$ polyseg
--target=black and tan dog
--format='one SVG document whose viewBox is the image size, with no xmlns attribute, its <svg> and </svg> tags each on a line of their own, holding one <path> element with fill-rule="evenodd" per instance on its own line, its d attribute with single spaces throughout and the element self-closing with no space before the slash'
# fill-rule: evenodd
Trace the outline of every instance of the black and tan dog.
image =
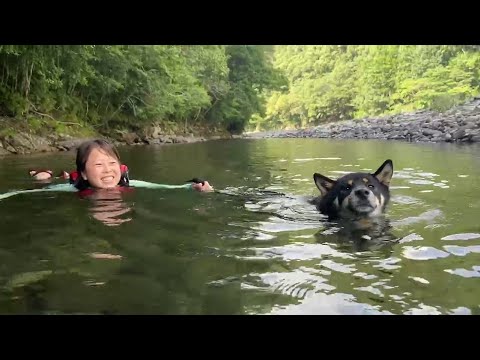
<svg viewBox="0 0 480 360">
<path fill-rule="evenodd" d="M 389 185 L 393 174 L 393 165 L 392 160 L 386 160 L 373 174 L 360 172 L 351 173 L 334 180 L 320 174 L 316 173 L 313 176 L 316 185 L 322 194 L 311 201 L 323 215 L 328 216 L 329 220 L 342 219 L 364 219 L 373 218 L 383 214 L 390 199 Z"/>
</svg>

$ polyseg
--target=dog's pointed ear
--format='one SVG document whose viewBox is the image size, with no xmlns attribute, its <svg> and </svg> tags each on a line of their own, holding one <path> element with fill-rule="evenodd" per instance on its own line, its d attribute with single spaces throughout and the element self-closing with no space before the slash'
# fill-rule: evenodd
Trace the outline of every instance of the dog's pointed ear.
<svg viewBox="0 0 480 360">
<path fill-rule="evenodd" d="M 336 183 L 336 181 L 315 172 L 313 176 L 315 184 L 320 191 L 322 195 L 324 195 L 330 191 Z"/>
<path fill-rule="evenodd" d="M 381 165 L 373 175 L 374 176 L 383 184 L 388 187 L 389 187 L 391 179 L 393 175 L 393 164 L 392 160 L 388 159 Z"/>
</svg>

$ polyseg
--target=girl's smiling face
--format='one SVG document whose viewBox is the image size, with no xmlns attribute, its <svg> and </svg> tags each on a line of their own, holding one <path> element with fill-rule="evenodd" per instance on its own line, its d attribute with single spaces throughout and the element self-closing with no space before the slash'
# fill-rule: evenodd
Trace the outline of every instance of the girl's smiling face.
<svg viewBox="0 0 480 360">
<path fill-rule="evenodd" d="M 121 172 L 119 160 L 105 152 L 103 149 L 97 147 L 92 149 L 85 164 L 85 169 L 81 174 L 83 178 L 89 182 L 92 187 L 100 189 L 105 189 L 117 187 L 121 177 Z"/>
</svg>

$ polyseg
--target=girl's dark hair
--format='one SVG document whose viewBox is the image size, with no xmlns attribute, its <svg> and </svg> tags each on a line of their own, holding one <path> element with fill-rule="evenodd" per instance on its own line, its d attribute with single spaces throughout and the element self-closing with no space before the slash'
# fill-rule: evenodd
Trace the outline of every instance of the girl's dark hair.
<svg viewBox="0 0 480 360">
<path fill-rule="evenodd" d="M 73 184 L 77 189 L 81 191 L 91 187 L 90 183 L 81 176 L 82 172 L 85 171 L 87 161 L 90 154 L 92 150 L 96 148 L 101 149 L 110 156 L 116 158 L 120 162 L 120 155 L 115 147 L 105 140 L 101 139 L 97 139 L 82 143 L 77 149 L 76 162 L 76 168 L 78 176 Z M 122 174 L 118 185 L 123 186 L 129 186 L 128 174 Z"/>
</svg>

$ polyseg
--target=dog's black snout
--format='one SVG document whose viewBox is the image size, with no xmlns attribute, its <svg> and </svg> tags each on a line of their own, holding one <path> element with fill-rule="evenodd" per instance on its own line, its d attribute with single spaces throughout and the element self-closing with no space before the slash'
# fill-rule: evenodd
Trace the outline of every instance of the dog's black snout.
<svg viewBox="0 0 480 360">
<path fill-rule="evenodd" d="M 355 195 L 359 197 L 360 198 L 364 198 L 368 197 L 368 196 L 370 192 L 368 189 L 360 189 L 355 191 Z"/>
</svg>

